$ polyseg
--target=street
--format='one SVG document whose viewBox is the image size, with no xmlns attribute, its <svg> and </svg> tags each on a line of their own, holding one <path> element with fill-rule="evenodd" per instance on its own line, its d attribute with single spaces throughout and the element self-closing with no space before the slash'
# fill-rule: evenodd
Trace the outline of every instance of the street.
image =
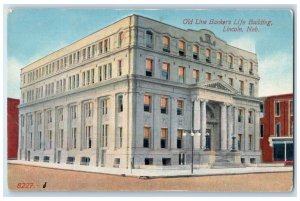
<svg viewBox="0 0 300 201">
<path fill-rule="evenodd" d="M 293 172 L 269 173 L 260 173 L 252 174 L 212 176 L 185 177 L 171 178 L 158 178 L 142 179 L 135 177 L 126 177 L 102 174 L 74 171 L 53 169 L 29 166 L 24 165 L 8 164 L 8 186 L 11 191 L 95 191 L 101 191 L 105 192 L 118 191 L 129 191 L 133 192 L 150 191 L 182 191 L 205 192 L 288 192 L 292 190 L 293 181 Z"/>
</svg>

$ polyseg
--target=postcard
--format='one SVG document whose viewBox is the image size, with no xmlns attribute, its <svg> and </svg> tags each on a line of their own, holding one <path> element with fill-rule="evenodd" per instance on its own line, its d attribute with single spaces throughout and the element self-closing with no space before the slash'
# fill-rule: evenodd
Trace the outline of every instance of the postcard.
<svg viewBox="0 0 300 201">
<path fill-rule="evenodd" d="M 294 184 L 294 97 L 293 93 L 294 49 L 294 9 L 170 9 L 125 9 L 42 7 L 8 7 L 7 13 L 7 185 L 10 192 L 162 192 L 182 191 L 193 192 L 292 192 Z"/>
</svg>

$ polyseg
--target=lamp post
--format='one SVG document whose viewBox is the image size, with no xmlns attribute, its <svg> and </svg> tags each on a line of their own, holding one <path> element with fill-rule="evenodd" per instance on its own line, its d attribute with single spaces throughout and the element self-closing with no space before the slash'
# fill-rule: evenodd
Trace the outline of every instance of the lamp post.
<svg viewBox="0 0 300 201">
<path fill-rule="evenodd" d="M 193 170 L 194 156 L 194 138 L 195 134 L 199 136 L 201 136 L 200 130 L 184 130 L 183 136 L 185 136 L 190 135 L 192 138 L 192 152 L 191 150 L 192 154 L 191 169 L 191 174 L 193 174 Z"/>
</svg>

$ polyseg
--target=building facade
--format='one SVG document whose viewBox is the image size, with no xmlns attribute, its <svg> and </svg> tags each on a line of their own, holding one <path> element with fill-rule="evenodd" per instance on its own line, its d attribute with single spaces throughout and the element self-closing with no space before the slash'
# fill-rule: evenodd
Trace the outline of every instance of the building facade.
<svg viewBox="0 0 300 201">
<path fill-rule="evenodd" d="M 9 98 L 7 98 L 7 152 L 8 150 L 7 155 L 8 159 L 17 159 L 18 153 L 18 136 L 19 119 L 19 115 L 18 117 L 19 112 L 18 108 L 20 101 L 19 99 Z"/>
<path fill-rule="evenodd" d="M 260 129 L 261 137 L 261 144 L 262 156 L 263 162 L 280 162 L 293 161 L 294 151 L 293 137 L 294 135 L 293 100 L 293 94 L 284 94 L 282 95 L 276 95 L 263 98 L 264 104 L 261 109 Z"/>
<path fill-rule="evenodd" d="M 20 107 L 19 159 L 24 160 L 57 163 L 77 164 L 103 167 L 138 168 L 166 165 L 183 165 L 191 163 L 192 157 L 191 143 L 194 142 L 194 161 L 196 165 L 213 165 L 223 161 L 229 164 L 254 163 L 260 162 L 259 119 L 260 101 L 257 97 L 259 80 L 257 59 L 256 54 L 233 47 L 217 37 L 210 30 L 185 30 L 141 16 L 132 15 L 118 21 L 23 68 L 21 72 L 21 83 L 22 99 Z M 200 135 L 184 135 L 184 130 L 196 129 Z M 239 150 L 235 152 L 231 151 L 232 147 Z"/>
</svg>

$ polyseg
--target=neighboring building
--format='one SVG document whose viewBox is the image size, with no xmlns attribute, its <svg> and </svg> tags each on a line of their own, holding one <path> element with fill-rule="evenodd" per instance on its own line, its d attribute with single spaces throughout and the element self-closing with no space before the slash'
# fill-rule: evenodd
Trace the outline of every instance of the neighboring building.
<svg viewBox="0 0 300 201">
<path fill-rule="evenodd" d="M 261 158 L 259 139 L 259 116 L 261 100 L 257 98 L 259 80 L 257 59 L 256 54 L 231 46 L 208 30 L 185 30 L 141 16 L 132 15 L 118 21 L 86 37 L 40 59 L 21 70 L 21 87 L 22 99 L 20 107 L 20 118 L 23 123 L 20 128 L 19 137 L 20 141 L 19 159 L 33 161 L 127 168 L 144 168 L 150 165 L 182 165 L 191 163 L 191 136 L 184 136 L 184 130 L 191 129 L 193 113 L 194 128 L 201 131 L 201 136 L 194 135 L 194 162 L 198 165 L 213 165 L 219 163 L 238 164 L 259 163 Z M 234 146 L 240 150 L 232 153 L 233 135 L 237 138 Z"/>
<path fill-rule="evenodd" d="M 262 98 L 264 99 L 264 105 L 261 105 L 261 117 L 260 122 L 261 144 L 262 156 L 263 162 L 274 162 L 293 161 L 294 153 L 293 145 L 294 127 L 294 120 L 293 116 L 294 112 L 293 101 L 293 94 L 284 94 L 282 95 L 276 95 Z"/>
<path fill-rule="evenodd" d="M 19 99 L 7 98 L 7 146 L 8 156 L 7 154 L 8 159 L 17 159 L 18 153 L 18 147 L 19 119 L 19 115 L 18 117 L 19 112 L 18 108 L 20 101 Z"/>
</svg>

